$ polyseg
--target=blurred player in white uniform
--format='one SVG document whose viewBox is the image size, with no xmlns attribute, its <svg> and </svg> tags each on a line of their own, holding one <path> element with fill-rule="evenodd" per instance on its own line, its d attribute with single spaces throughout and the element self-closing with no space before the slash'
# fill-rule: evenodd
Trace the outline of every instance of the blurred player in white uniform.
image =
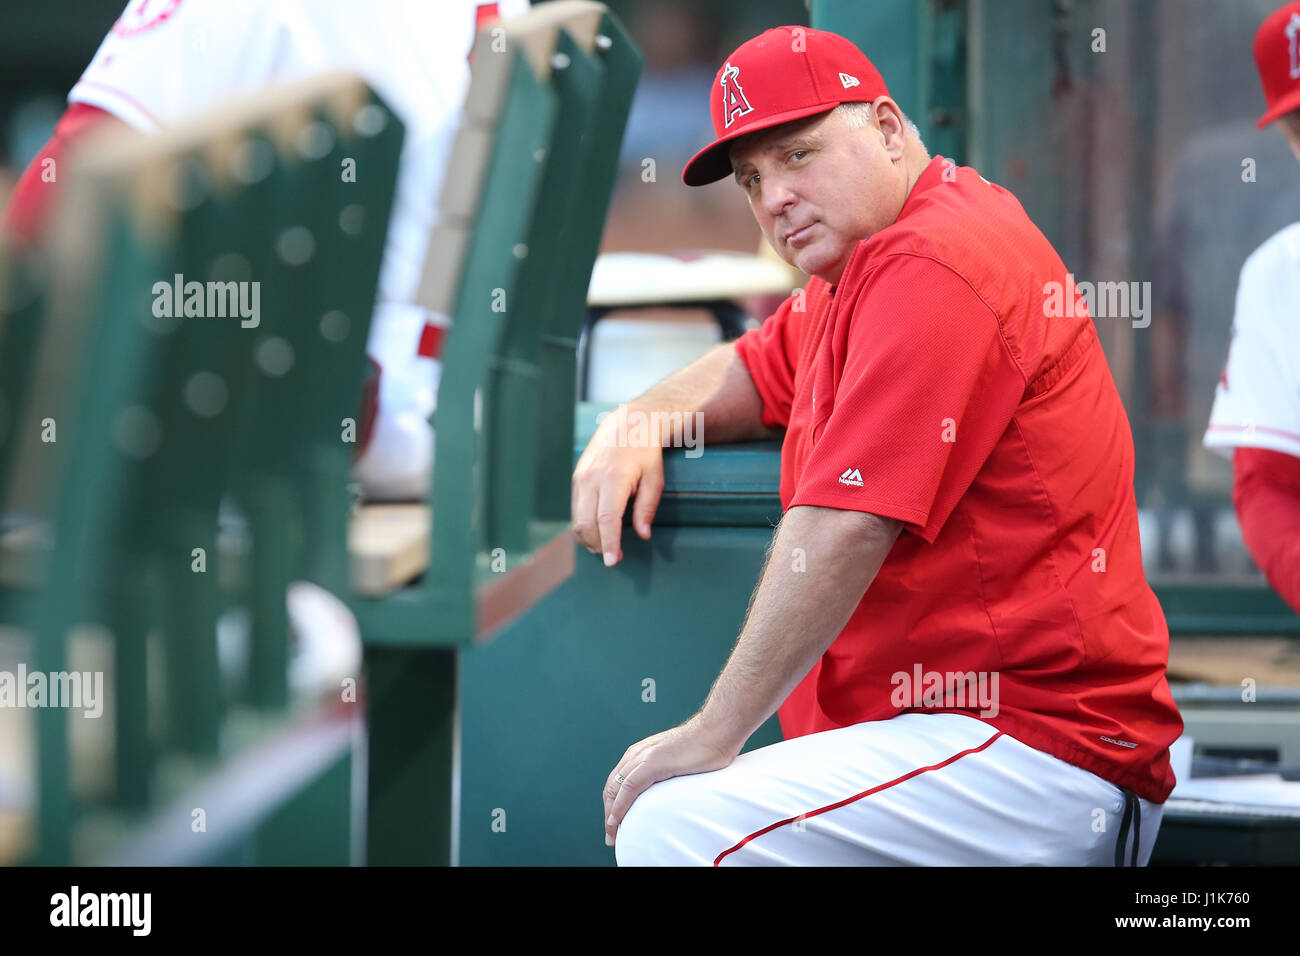
<svg viewBox="0 0 1300 956">
<path fill-rule="evenodd" d="M 427 313 L 414 304 L 448 158 L 469 83 L 469 57 L 479 25 L 525 13 L 529 0 L 486 3 L 470 0 L 131 0 L 67 98 L 78 129 L 110 116 L 146 133 L 156 131 L 227 99 L 253 93 L 272 85 L 338 68 L 358 74 L 379 93 L 405 123 L 406 135 L 368 345 L 369 356 L 380 368 L 377 419 L 354 469 L 369 499 L 422 498 L 429 484 L 433 454 L 432 415 L 440 366 L 436 352 L 447 317 Z M 55 187 L 29 175 L 16 193 L 15 203 L 22 204 L 22 191 Z"/>
<path fill-rule="evenodd" d="M 68 97 L 69 107 L 46 148 L 33 160 L 5 210 L 4 227 L 21 238 L 33 239 L 47 221 L 59 187 L 40 175 L 44 158 L 62 156 L 88 129 L 119 122 L 149 134 L 227 100 L 272 86 L 337 68 L 357 74 L 374 88 L 405 124 L 405 137 L 367 349 L 379 372 L 376 416 L 353 468 L 367 498 L 385 500 L 416 499 L 427 493 L 433 462 L 433 413 L 440 370 L 439 344 L 448 320 L 414 305 L 449 155 L 469 85 L 471 53 L 479 27 L 527 12 L 529 0 L 486 3 L 473 0 L 130 0 Z M 295 581 L 287 595 L 294 650 L 290 684 L 302 692 L 337 686 L 336 675 L 356 672 L 361 650 L 355 623 L 343 602 L 313 584 Z M 236 668 L 247 627 L 232 613 L 217 626 L 224 667 Z"/>
<path fill-rule="evenodd" d="M 1291 607 L 1300 612 L 1300 223 L 1291 224 L 1268 239 L 1245 261 L 1238 286 L 1229 357 L 1218 384 L 1204 445 L 1234 461 L 1234 504 L 1248 549 L 1272 585 Z M 1260 128 L 1276 122 L 1300 161 L 1300 0 L 1279 8 L 1263 22 L 1256 36 L 1254 52 L 1268 108 L 1257 124 Z"/>
</svg>

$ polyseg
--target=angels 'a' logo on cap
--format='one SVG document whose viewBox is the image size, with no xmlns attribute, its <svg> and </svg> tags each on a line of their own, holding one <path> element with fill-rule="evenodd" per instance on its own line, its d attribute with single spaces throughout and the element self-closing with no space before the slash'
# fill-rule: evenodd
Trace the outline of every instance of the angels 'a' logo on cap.
<svg viewBox="0 0 1300 956">
<path fill-rule="evenodd" d="M 724 117 L 724 127 L 730 127 L 737 118 L 753 111 L 753 107 L 749 102 L 738 80 L 739 69 L 727 62 L 721 75 L 720 82 L 722 90 Z"/>
</svg>

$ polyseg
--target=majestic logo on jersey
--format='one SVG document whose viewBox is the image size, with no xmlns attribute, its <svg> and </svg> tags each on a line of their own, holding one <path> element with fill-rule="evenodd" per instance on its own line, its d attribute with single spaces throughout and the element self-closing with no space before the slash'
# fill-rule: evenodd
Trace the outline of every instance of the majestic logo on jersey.
<svg viewBox="0 0 1300 956">
<path fill-rule="evenodd" d="M 753 111 L 753 107 L 749 102 L 743 89 L 738 80 L 739 69 L 728 62 L 725 66 L 720 81 L 722 93 L 724 116 L 724 127 L 730 127 L 737 118 Z"/>
<path fill-rule="evenodd" d="M 1290 77 L 1294 79 L 1300 79 L 1300 13 L 1294 13 L 1285 27 L 1285 34 L 1289 41 L 1290 67 Z"/>
<path fill-rule="evenodd" d="M 861 487 L 864 483 L 859 469 L 853 468 L 845 470 L 843 474 L 838 478 L 839 482 L 847 485 Z"/>
<path fill-rule="evenodd" d="M 847 89 L 860 85 L 858 78 L 840 71 L 838 75 L 843 88 Z"/>
</svg>

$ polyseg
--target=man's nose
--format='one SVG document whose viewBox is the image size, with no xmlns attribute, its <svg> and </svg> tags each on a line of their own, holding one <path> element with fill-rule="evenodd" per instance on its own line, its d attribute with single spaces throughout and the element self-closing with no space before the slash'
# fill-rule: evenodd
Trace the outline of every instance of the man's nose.
<svg viewBox="0 0 1300 956">
<path fill-rule="evenodd" d="M 774 219 L 780 215 L 797 201 L 795 194 L 780 177 L 763 177 L 760 181 L 762 191 L 761 202 L 766 213 Z"/>
</svg>

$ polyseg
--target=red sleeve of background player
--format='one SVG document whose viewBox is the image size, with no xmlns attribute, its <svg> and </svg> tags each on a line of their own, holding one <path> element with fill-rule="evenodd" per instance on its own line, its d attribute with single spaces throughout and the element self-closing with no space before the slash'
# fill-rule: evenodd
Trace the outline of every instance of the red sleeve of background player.
<svg viewBox="0 0 1300 956">
<path fill-rule="evenodd" d="M 794 374 L 800 339 L 801 324 L 798 320 L 807 314 L 803 311 L 796 313 L 791 309 L 796 299 L 792 296 L 785 300 L 773 315 L 766 319 L 758 329 L 745 332 L 735 343 L 736 352 L 747 368 L 763 403 L 762 424 L 769 428 L 784 428 L 788 426 L 795 391 Z"/>
<path fill-rule="evenodd" d="M 965 279 L 934 259 L 895 253 L 839 293 L 847 297 L 826 336 L 833 361 L 818 361 L 814 381 L 813 448 L 789 507 L 805 505 L 861 511 L 897 519 L 931 544 L 1009 425 L 1027 383 L 1003 339 L 999 319 Z"/>
<path fill-rule="evenodd" d="M 68 154 L 71 144 L 84 135 L 87 129 L 105 122 L 120 122 L 108 112 L 85 104 L 76 103 L 70 106 L 61 117 L 51 138 L 31 162 L 15 187 L 0 223 L 0 227 L 26 241 L 34 240 L 46 224 L 51 214 L 59 180 L 59 167 Z"/>
<path fill-rule="evenodd" d="M 1263 448 L 1236 447 L 1233 460 L 1235 477 L 1233 501 L 1247 548 L 1271 585 L 1293 609 L 1300 613 L 1300 457 Z"/>
</svg>

